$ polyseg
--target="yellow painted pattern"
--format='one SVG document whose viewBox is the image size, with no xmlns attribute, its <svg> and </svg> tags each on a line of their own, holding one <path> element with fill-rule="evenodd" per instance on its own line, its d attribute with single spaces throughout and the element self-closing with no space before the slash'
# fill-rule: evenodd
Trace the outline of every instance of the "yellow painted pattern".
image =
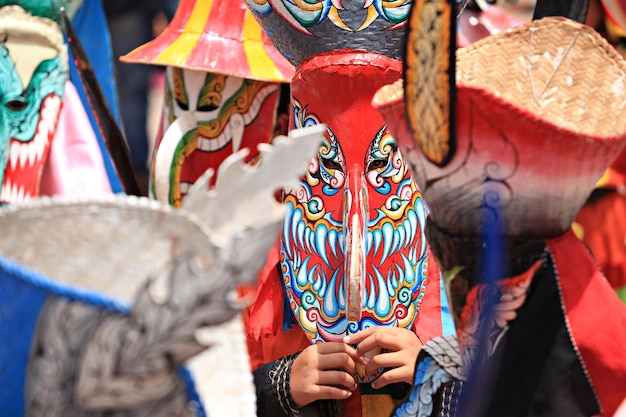
<svg viewBox="0 0 626 417">
<path fill-rule="evenodd" d="M 198 42 L 199 38 L 203 34 L 205 25 L 209 18 L 213 5 L 213 0 L 207 0 L 203 1 L 197 1 L 181 35 L 164 50 L 161 53 L 156 60 L 158 62 L 167 62 L 174 66 L 179 65 L 183 65 Z"/>
<path fill-rule="evenodd" d="M 270 77 L 274 77 L 278 80 L 283 78 L 283 76 L 272 59 L 266 53 L 262 40 L 262 28 L 254 18 L 250 11 L 246 11 L 244 18 L 243 35 L 246 40 L 243 44 L 244 51 L 246 56 L 250 71 L 251 78 L 261 78 L 266 79 Z"/>
</svg>

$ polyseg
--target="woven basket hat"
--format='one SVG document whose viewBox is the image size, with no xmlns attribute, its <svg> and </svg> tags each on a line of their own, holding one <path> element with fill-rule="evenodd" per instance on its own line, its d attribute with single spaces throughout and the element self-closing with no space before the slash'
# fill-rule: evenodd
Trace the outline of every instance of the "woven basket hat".
<svg viewBox="0 0 626 417">
<path fill-rule="evenodd" d="M 506 235 L 544 238 L 556 236 L 565 231 L 605 170 L 617 156 L 626 141 L 626 63 L 603 38 L 589 27 L 561 18 L 545 18 L 503 33 L 489 37 L 457 51 L 455 125 L 456 138 L 443 145 L 449 156 L 445 164 L 424 156 L 432 154 L 427 137 L 438 138 L 447 127 L 435 122 L 439 109 L 423 101 L 436 96 L 437 92 L 417 92 L 407 99 L 406 113 L 402 97 L 403 87 L 400 82 L 379 92 L 375 100 L 414 171 L 416 179 L 431 210 L 431 220 L 448 233 L 458 236 L 477 236 L 485 220 L 500 219 Z M 409 112 L 424 122 L 410 135 L 405 116 Z"/>
<path fill-rule="evenodd" d="M 122 62 L 148 64 L 164 66 L 171 66 L 269 82 L 289 82 L 295 69 L 273 46 L 242 0 L 181 0 L 174 17 L 166 29 L 155 39 L 137 48 L 121 58 Z"/>
<path fill-rule="evenodd" d="M 253 282 L 274 242 L 285 207 L 274 199 L 275 191 L 296 185 L 309 157 L 317 150 L 324 125 L 293 133 L 261 148 L 261 162 L 253 167 L 244 163 L 247 152 L 237 152 L 223 162 L 214 188 L 208 191 L 211 169 L 192 188 L 180 210 L 146 198 L 115 196 L 73 201 L 59 197 L 37 199 L 0 209 L 0 228 L 6 237 L 0 240 L 0 341 L 0 411 L 16 417 L 104 415 L 134 416 L 255 415 L 256 400 L 242 324 L 231 321 L 242 309 L 232 293 L 236 285 Z"/>
</svg>

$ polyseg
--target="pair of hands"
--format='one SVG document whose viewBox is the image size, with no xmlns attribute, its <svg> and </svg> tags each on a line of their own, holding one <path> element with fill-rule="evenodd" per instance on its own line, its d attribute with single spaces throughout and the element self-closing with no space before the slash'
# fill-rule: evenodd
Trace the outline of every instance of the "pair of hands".
<svg viewBox="0 0 626 417">
<path fill-rule="evenodd" d="M 357 387 L 356 378 L 356 364 L 365 366 L 365 378 L 376 374 L 379 368 L 388 368 L 372 384 L 373 388 L 378 389 L 392 383 L 401 382 L 412 384 L 415 363 L 422 345 L 415 333 L 405 328 L 381 327 L 369 328 L 344 338 L 344 343 L 338 342 L 319 343 L 309 346 L 301 352 L 292 365 L 290 377 L 290 389 L 292 397 L 298 407 L 302 407 L 314 401 L 324 399 L 343 400 L 348 398 Z M 384 349 L 384 353 L 379 353 L 369 360 L 365 357 L 366 353 L 377 348 Z M 351 345 L 357 345 L 356 349 Z"/>
</svg>

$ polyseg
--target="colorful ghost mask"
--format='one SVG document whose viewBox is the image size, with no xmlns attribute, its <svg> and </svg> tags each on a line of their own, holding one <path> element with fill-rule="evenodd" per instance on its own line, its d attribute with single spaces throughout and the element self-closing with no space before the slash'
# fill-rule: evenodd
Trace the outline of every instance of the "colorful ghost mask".
<svg viewBox="0 0 626 417">
<path fill-rule="evenodd" d="M 301 187 L 292 191 L 286 198 L 287 212 L 283 225 L 281 264 L 284 282 L 292 309 L 299 323 L 313 341 L 339 341 L 345 334 L 376 325 L 410 327 L 418 312 L 427 280 L 428 252 L 423 233 L 426 211 L 420 194 L 395 143 L 379 115 L 370 105 L 371 94 L 381 85 L 400 76 L 401 63 L 378 54 L 334 53 L 332 61 L 323 56 L 314 57 L 301 66 L 292 81 L 293 127 L 301 127 L 323 122 L 328 125 L 327 134 L 316 158 L 312 159 Z M 361 292 L 361 304 L 356 306 L 348 301 L 350 284 L 345 270 L 346 254 L 362 250 L 355 259 L 362 259 L 351 273 L 361 279 L 352 289 Z M 320 100 L 318 86 L 343 88 L 351 94 L 338 94 L 330 100 Z M 356 310 L 356 320 L 348 322 L 348 310 Z M 347 243 L 363 239 L 349 252 Z"/>
<path fill-rule="evenodd" d="M 280 91 L 279 83 L 272 83 L 200 71 L 168 67 L 166 71 L 166 90 L 164 112 L 164 136 L 157 144 L 153 165 L 154 187 L 153 191 L 156 197 L 177 206 L 191 185 L 209 168 L 216 169 L 225 158 L 242 148 L 249 148 L 253 153 L 252 157 L 257 155 L 256 144 L 271 140 Z"/>
<path fill-rule="evenodd" d="M 61 30 L 55 22 L 49 19 L 31 15 L 18 6 L 5 6 L 0 9 L 0 88 L 2 95 L 2 105 L 0 109 L 0 180 L 2 191 L 0 199 L 4 202 L 14 202 L 23 200 L 38 194 L 41 173 L 48 155 L 60 113 L 67 74 L 67 58 Z"/>
<path fill-rule="evenodd" d="M 177 207 L 191 185 L 209 168 L 216 169 L 226 157 L 242 148 L 249 148 L 253 159 L 257 154 L 256 145 L 272 140 L 281 83 L 291 79 L 293 68 L 272 46 L 251 14 L 242 2 L 229 2 L 182 0 L 176 14 L 163 34 L 151 42 L 140 47 L 123 58 L 124 62 L 131 62 L 166 65 L 166 86 L 162 125 L 162 132 L 157 139 L 152 166 L 152 195 Z"/>
<path fill-rule="evenodd" d="M 372 108 L 371 100 L 378 86 L 401 77 L 401 48 L 412 0 L 343 2 L 332 0 L 316 2 L 277 0 L 247 0 L 248 5 L 282 54 L 298 67 L 292 83 L 292 127 L 323 123 L 328 127 L 325 140 L 299 187 L 286 194 L 287 214 L 284 220 L 281 247 L 280 277 L 295 319 L 312 342 L 342 340 L 343 336 L 371 326 L 394 326 L 418 329 L 418 314 L 428 286 L 433 294 L 439 294 L 439 274 L 436 265 L 429 261 L 429 252 L 423 232 L 427 210 L 394 141 L 377 111 Z M 426 338 L 442 334 L 442 315 L 433 314 L 421 322 L 439 323 L 421 334 Z M 457 5 L 460 11 L 467 1 L 458 1 Z M 432 303 L 440 308 L 440 299 Z"/>
</svg>

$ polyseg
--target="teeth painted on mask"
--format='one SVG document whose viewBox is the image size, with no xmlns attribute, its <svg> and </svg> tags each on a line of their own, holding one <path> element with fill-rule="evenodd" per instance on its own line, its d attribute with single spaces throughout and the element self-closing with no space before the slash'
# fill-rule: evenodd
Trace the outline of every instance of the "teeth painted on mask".
<svg viewBox="0 0 626 417">
<path fill-rule="evenodd" d="M 302 211 L 298 209 L 293 211 L 293 216 L 291 220 L 291 228 L 290 226 L 291 235 L 289 240 L 293 242 L 295 246 L 293 250 L 302 245 L 301 240 L 298 235 L 299 228 L 301 231 L 303 226 L 302 221 Z"/>
<path fill-rule="evenodd" d="M 15 184 L 11 186 L 8 191 L 8 201 L 11 201 L 9 202 L 14 203 L 18 201 L 17 199 L 18 197 L 18 188 Z"/>
<path fill-rule="evenodd" d="M 295 278 L 296 280 L 297 286 L 301 288 L 305 287 L 308 283 L 308 268 L 308 259 L 305 259 L 302 263 L 296 274 Z"/>
<path fill-rule="evenodd" d="M 13 190 L 13 185 L 8 179 L 3 186 L 2 195 L 2 200 L 8 202 L 12 202 L 14 201 Z"/>
<path fill-rule="evenodd" d="M 409 240 L 407 237 L 406 228 L 405 230 L 404 224 L 400 224 L 397 228 L 398 240 L 398 247 L 401 249 L 406 247 Z"/>
<path fill-rule="evenodd" d="M 214 140 L 209 142 L 210 147 L 210 151 L 216 151 L 224 147 L 232 138 L 232 132 L 230 124 L 227 124 L 225 127 L 223 132 Z"/>
<path fill-rule="evenodd" d="M 31 195 L 30 191 L 24 191 L 23 201 L 27 201 L 31 199 L 32 199 L 32 195 Z"/>
<path fill-rule="evenodd" d="M 338 243 L 339 249 L 341 254 L 345 254 L 347 252 L 345 251 L 346 239 L 345 234 L 342 230 L 338 235 Z"/>
<path fill-rule="evenodd" d="M 291 230 L 290 225 L 292 216 L 290 215 L 292 206 L 289 204 L 286 208 L 286 212 L 284 216 L 282 221 L 283 241 L 283 246 L 285 251 L 289 254 L 291 254 L 291 246 L 290 244 L 291 240 L 289 234 Z"/>
<path fill-rule="evenodd" d="M 393 263 L 395 264 L 388 270 L 387 277 L 385 281 L 385 287 L 391 298 L 395 295 L 398 281 L 398 276 L 402 275 L 401 269 L 397 263 Z M 396 285 L 393 284 L 395 280 Z"/>
<path fill-rule="evenodd" d="M 303 223 L 302 228 L 302 233 L 303 237 L 301 241 L 300 247 L 304 249 L 308 253 L 312 253 L 313 251 L 313 244 L 311 243 L 312 239 L 313 231 L 308 227 L 306 227 Z"/>
<path fill-rule="evenodd" d="M 18 163 L 20 151 L 20 143 L 16 141 L 11 141 L 9 158 L 12 171 L 13 169 L 14 171 Z"/>
<path fill-rule="evenodd" d="M 328 230 L 324 225 L 320 225 L 315 231 L 315 245 L 317 252 L 324 261 L 328 267 L 330 264 L 327 255 L 327 244 Z"/>
<path fill-rule="evenodd" d="M 305 234 L 308 229 L 307 229 L 306 225 L 302 222 L 298 222 L 296 225 L 296 236 L 297 240 L 296 241 L 298 246 L 301 247 L 305 247 Z"/>
<path fill-rule="evenodd" d="M 326 297 L 324 297 L 323 302 L 324 310 L 328 315 L 332 317 L 337 314 L 341 299 L 345 299 L 345 295 L 342 294 L 343 290 L 343 285 L 340 284 L 338 294 L 336 294 L 336 291 L 327 291 Z M 329 283 L 329 288 L 337 288 L 336 283 L 337 277 L 338 276 L 334 274 Z M 340 304 L 345 305 L 345 302 Z"/>
<path fill-rule="evenodd" d="M 421 251 L 419 255 L 418 252 L 418 247 L 414 246 L 410 254 L 411 254 L 410 261 L 414 263 L 412 264 L 417 264 L 423 257 L 422 253 L 426 253 L 424 249 L 425 245 L 422 245 L 422 248 L 419 248 Z"/>
<path fill-rule="evenodd" d="M 374 308 L 376 303 L 376 299 L 375 288 L 376 290 L 375 276 L 379 274 L 379 271 L 375 268 L 373 268 L 373 274 L 367 274 L 366 280 L 368 284 L 365 286 L 371 290 L 365 294 L 366 298 L 366 306 L 370 309 Z"/>
<path fill-rule="evenodd" d="M 329 246 L 334 257 L 337 258 L 338 256 L 338 235 L 337 231 L 333 229 L 333 230 L 328 231 L 328 246 Z"/>
<path fill-rule="evenodd" d="M 38 132 L 41 128 L 42 139 L 44 139 L 47 144 L 50 132 L 53 132 L 58 120 L 59 113 L 61 104 L 60 98 L 56 96 L 52 96 L 47 98 L 44 102 L 40 121 L 38 125 Z"/>
<path fill-rule="evenodd" d="M 380 273 L 376 273 L 376 278 L 378 285 L 379 290 L 377 299 L 371 307 L 376 309 L 377 313 L 383 316 L 387 316 L 389 314 L 391 307 L 391 300 L 388 291 L 384 291 L 383 289 L 387 288 L 383 277 Z"/>
<path fill-rule="evenodd" d="M 402 279 L 403 273 L 398 273 L 400 274 L 393 274 L 391 279 L 390 282 L 393 288 L 396 289 L 398 288 L 400 283 L 402 282 L 401 279 Z M 396 266 L 398 265 L 396 264 L 395 264 Z"/>
<path fill-rule="evenodd" d="M 0 200 L 4 202 L 9 202 L 10 200 L 9 201 L 10 190 L 12 186 L 10 179 L 6 178 L 5 178 L 0 195 Z"/>
<path fill-rule="evenodd" d="M 422 227 L 420 235 L 420 241 L 423 242 L 419 245 L 420 251 L 419 259 L 420 257 L 420 259 L 426 256 L 427 255 L 428 247 L 426 243 L 427 242 L 425 232 L 425 231 Z"/>
<path fill-rule="evenodd" d="M 278 85 L 269 85 L 260 90 L 256 97 L 254 99 L 251 105 L 249 110 L 243 115 L 246 125 L 250 124 L 258 115 L 259 111 L 267 97 L 278 90 Z"/>
<path fill-rule="evenodd" d="M 25 201 L 25 192 L 23 186 L 20 185 L 18 188 L 16 197 L 15 198 L 14 202 L 18 203 L 21 202 Z"/>
<path fill-rule="evenodd" d="M 58 113 L 61 103 L 60 97 L 55 95 L 51 96 L 48 96 L 45 100 L 43 104 L 42 115 L 42 119 L 46 120 L 51 128 L 55 124 Z"/>
<path fill-rule="evenodd" d="M 371 229 L 366 229 L 365 234 L 365 239 L 364 237 L 366 248 L 366 254 L 367 258 L 372 259 L 374 258 L 375 254 L 370 253 L 373 251 L 377 251 L 373 244 L 374 236 L 374 231 L 370 230 Z"/>
<path fill-rule="evenodd" d="M 337 294 L 337 300 L 338 308 L 341 309 L 345 309 L 346 307 L 346 299 L 345 288 L 342 284 L 338 289 Z M 334 293 L 336 279 L 337 279 L 335 274 L 332 279 L 328 284 L 328 288 L 332 290 L 328 292 L 330 293 Z"/>
<path fill-rule="evenodd" d="M 207 152 L 214 152 L 220 149 L 228 143 L 231 139 L 231 135 L 230 126 L 227 125 L 222 133 L 218 137 L 214 138 L 207 138 L 201 136 L 198 143 L 198 149 Z"/>
<path fill-rule="evenodd" d="M 243 115 L 236 113 L 231 116 L 229 123 L 231 139 L 232 151 L 236 152 L 240 149 L 243 142 L 244 132 L 247 124 L 244 119 Z"/>
<path fill-rule="evenodd" d="M 321 274 L 318 273 L 314 283 L 313 286 L 314 291 L 316 291 L 319 296 L 323 298 L 326 294 L 327 285 L 325 275 Z"/>
<path fill-rule="evenodd" d="M 378 254 L 379 249 L 381 248 L 381 244 L 383 239 L 382 231 L 380 229 L 376 229 L 372 231 L 372 238 L 373 242 L 372 245 L 374 249 L 372 257 L 372 259 L 376 257 Z"/>
<path fill-rule="evenodd" d="M 312 273 L 310 277 L 310 278 L 312 282 L 312 288 L 315 292 L 319 294 L 319 291 L 322 285 L 321 284 L 321 279 L 319 276 L 315 277 L 314 278 Z"/>
<path fill-rule="evenodd" d="M 48 144 L 48 140 L 47 136 L 45 141 L 39 140 L 36 136 L 34 146 L 35 149 L 36 159 L 38 161 L 42 160 L 44 151 L 46 146 Z"/>
<path fill-rule="evenodd" d="M 186 195 L 188 192 L 192 184 L 191 184 L 187 182 L 180 182 L 179 185 L 180 193 Z"/>
<path fill-rule="evenodd" d="M 424 241 L 416 242 L 416 239 L 419 239 L 423 233 L 423 228 L 420 223 L 416 211 L 410 210 L 407 214 L 407 219 L 405 221 L 411 229 L 411 240 L 408 244 L 415 245 L 421 244 L 419 243 Z"/>
<path fill-rule="evenodd" d="M 420 201 L 416 206 L 414 212 L 416 216 L 416 219 L 419 225 L 419 227 L 423 229 L 426 223 L 426 210 L 424 206 Z"/>
<path fill-rule="evenodd" d="M 394 237 L 392 246 L 391 250 L 391 254 L 397 252 L 403 245 L 403 241 L 400 230 L 399 228 L 395 228 L 393 234 Z"/>
<path fill-rule="evenodd" d="M 408 210 L 406 217 L 403 221 L 403 225 L 406 230 L 407 235 L 409 238 L 407 241 L 407 245 L 412 244 L 414 240 L 417 233 L 417 229 L 416 225 L 417 223 L 417 219 L 415 214 L 413 210 Z"/>
<path fill-rule="evenodd" d="M 48 130 L 44 127 L 45 123 L 42 118 L 40 122 L 34 137 L 32 141 L 21 145 L 27 148 L 28 152 L 28 162 L 30 166 L 33 166 L 35 162 L 41 159 L 38 155 L 42 155 L 44 145 L 42 136 L 47 136 Z"/>
<path fill-rule="evenodd" d="M 394 238 L 394 230 L 391 224 L 386 222 L 381 226 L 383 238 L 382 240 L 383 246 L 383 251 L 381 259 L 378 265 L 382 265 L 388 257 L 391 251 Z"/>
<path fill-rule="evenodd" d="M 27 164 L 28 158 L 28 145 L 26 144 L 21 144 L 19 148 L 19 164 L 20 168 L 24 168 Z"/>
<path fill-rule="evenodd" d="M 414 283 L 417 275 L 416 266 L 417 263 L 403 256 L 404 265 L 403 272 L 403 277 L 404 282 L 410 284 Z"/>
<path fill-rule="evenodd" d="M 386 269 L 384 274 L 381 273 L 382 277 L 383 275 L 383 279 L 384 285 L 379 290 L 388 292 L 388 294 L 392 290 L 391 295 L 393 295 L 393 286 L 391 285 L 391 281 L 394 277 L 398 276 L 397 275 L 395 268 L 396 266 L 395 262 L 392 262 L 392 265 L 388 265 Z"/>
</svg>

